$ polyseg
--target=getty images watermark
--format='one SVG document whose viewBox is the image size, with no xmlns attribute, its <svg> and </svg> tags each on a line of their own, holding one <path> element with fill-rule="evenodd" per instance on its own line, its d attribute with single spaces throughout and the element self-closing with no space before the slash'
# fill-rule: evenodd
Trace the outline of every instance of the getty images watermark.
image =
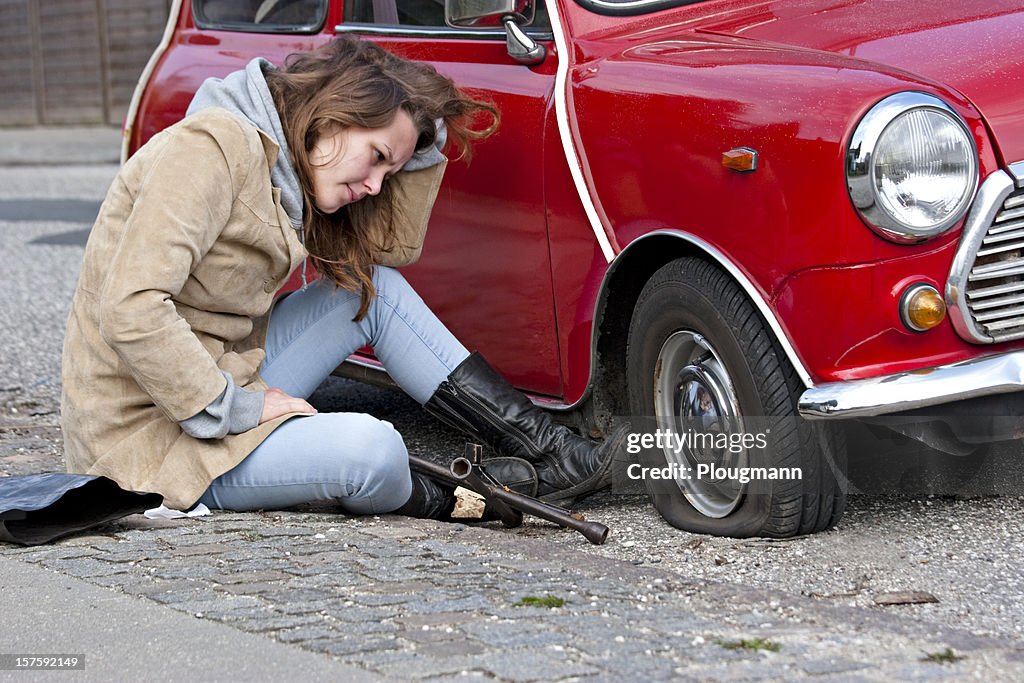
<svg viewBox="0 0 1024 683">
<path fill-rule="evenodd" d="M 761 432 L 704 432 L 688 429 L 681 433 L 670 429 L 657 429 L 649 432 L 629 433 L 625 451 L 632 456 L 653 449 L 675 457 L 662 465 L 650 466 L 635 462 L 626 466 L 626 476 L 632 480 L 708 480 L 715 481 L 732 480 L 742 484 L 760 480 L 798 480 L 804 477 L 801 467 L 755 467 L 722 465 L 721 461 L 728 461 L 728 455 L 736 456 L 749 451 L 763 450 L 768 447 L 768 431 Z M 692 454 L 700 454 L 704 457 L 694 458 Z M 692 463 L 685 464 L 679 460 Z"/>
</svg>

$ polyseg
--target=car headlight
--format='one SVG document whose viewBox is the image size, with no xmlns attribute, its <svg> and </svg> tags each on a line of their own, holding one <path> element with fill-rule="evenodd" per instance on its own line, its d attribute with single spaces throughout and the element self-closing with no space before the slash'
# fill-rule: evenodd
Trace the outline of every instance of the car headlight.
<svg viewBox="0 0 1024 683">
<path fill-rule="evenodd" d="M 857 125 L 848 147 L 846 159 L 846 179 L 851 200 L 869 226 L 886 239 L 902 243 L 916 243 L 937 235 L 955 225 L 965 214 L 977 188 L 978 178 L 978 156 L 972 135 L 963 120 L 939 98 L 921 92 L 903 92 L 888 97 L 874 106 Z"/>
</svg>

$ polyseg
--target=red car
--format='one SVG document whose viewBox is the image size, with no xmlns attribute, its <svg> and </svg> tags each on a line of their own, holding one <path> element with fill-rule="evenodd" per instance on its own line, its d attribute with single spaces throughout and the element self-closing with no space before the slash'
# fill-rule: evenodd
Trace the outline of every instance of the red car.
<svg viewBox="0 0 1024 683">
<path fill-rule="evenodd" d="M 483 353 L 512 382 L 584 429 L 598 434 L 612 416 L 645 416 L 681 433 L 690 425 L 734 419 L 733 429 L 773 431 L 773 448 L 647 448 L 640 464 L 675 468 L 669 481 L 647 481 L 654 503 L 669 523 L 684 529 L 730 535 L 791 535 L 829 528 L 843 511 L 842 436 L 829 419 L 899 413 L 908 431 L 930 443 L 970 441 L 974 415 L 1013 415 L 1024 372 L 1024 7 L 1000 0 L 921 4 L 910 0 L 345 0 L 183 0 L 174 2 L 167 32 L 140 82 L 126 125 L 125 155 L 180 118 L 201 80 L 236 70 L 257 54 L 280 64 L 288 54 L 312 48 L 340 33 L 358 33 L 407 58 L 424 60 L 501 107 L 501 132 L 478 146 L 471 164 L 451 164 L 434 210 L 422 259 L 405 274 L 463 343 Z M 802 479 L 743 481 L 732 475 L 741 468 L 800 468 Z M 349 371 L 368 379 L 384 374 L 370 354 L 351 359 Z M 698 465 L 729 466 L 703 478 L 685 475 Z M 1010 437 L 990 429 L 982 438 Z"/>
</svg>

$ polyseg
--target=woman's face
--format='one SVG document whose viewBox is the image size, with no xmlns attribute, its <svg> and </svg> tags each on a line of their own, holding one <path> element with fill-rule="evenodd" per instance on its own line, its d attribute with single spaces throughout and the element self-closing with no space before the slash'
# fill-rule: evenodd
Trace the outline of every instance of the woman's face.
<svg viewBox="0 0 1024 683">
<path fill-rule="evenodd" d="M 325 214 L 332 214 L 345 206 L 361 199 L 365 196 L 378 194 L 385 179 L 398 172 L 413 155 L 418 135 L 409 113 L 399 110 L 390 124 L 381 128 L 339 128 L 319 138 L 311 152 L 313 194 L 317 208 Z"/>
</svg>

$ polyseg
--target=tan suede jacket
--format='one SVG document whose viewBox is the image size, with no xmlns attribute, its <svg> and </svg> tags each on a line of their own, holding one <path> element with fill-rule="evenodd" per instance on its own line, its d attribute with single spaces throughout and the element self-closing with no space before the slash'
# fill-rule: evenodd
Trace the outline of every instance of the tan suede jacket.
<svg viewBox="0 0 1024 683">
<path fill-rule="evenodd" d="M 231 374 L 239 388 L 266 389 L 257 371 L 262 361 L 267 317 L 277 290 L 307 255 L 279 202 L 279 191 L 271 185 L 270 174 L 279 146 L 254 126 L 221 109 L 209 109 L 192 116 L 158 134 L 123 166 L 107 195 L 89 239 L 68 322 L 63 355 L 62 425 L 68 471 L 109 476 L 125 489 L 161 493 L 168 507 L 183 509 L 192 506 L 216 477 L 234 467 L 290 415 L 243 433 L 205 441 L 188 436 L 177 424 L 206 408 L 226 388 L 222 370 Z M 402 240 L 413 248 L 388 259 L 393 265 L 416 260 L 444 166 L 400 175 L 408 223 Z"/>
</svg>

